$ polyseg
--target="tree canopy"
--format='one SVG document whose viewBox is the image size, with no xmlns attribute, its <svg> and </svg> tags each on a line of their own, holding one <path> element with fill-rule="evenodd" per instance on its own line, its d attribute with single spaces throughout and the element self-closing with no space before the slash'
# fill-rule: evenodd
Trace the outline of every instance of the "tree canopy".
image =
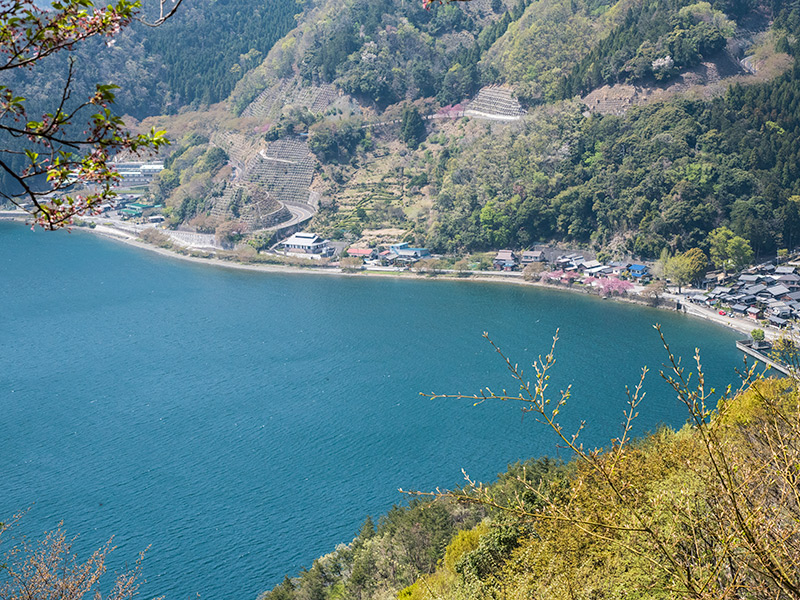
<svg viewBox="0 0 800 600">
<path fill-rule="evenodd" d="M 686 284 L 697 281 L 705 273 L 708 263 L 705 253 L 700 248 L 693 248 L 685 252 L 669 258 L 664 266 L 664 270 L 666 277 L 678 285 L 679 289 Z"/>
</svg>

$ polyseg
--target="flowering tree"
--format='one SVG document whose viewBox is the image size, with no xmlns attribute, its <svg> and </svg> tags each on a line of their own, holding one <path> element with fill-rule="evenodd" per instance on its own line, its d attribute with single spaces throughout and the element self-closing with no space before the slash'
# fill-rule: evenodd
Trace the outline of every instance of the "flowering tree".
<svg viewBox="0 0 800 600">
<path fill-rule="evenodd" d="M 565 271 L 560 279 L 568 285 L 570 285 L 576 280 L 581 278 L 580 274 L 575 271 Z"/>
<path fill-rule="evenodd" d="M 113 187 L 120 177 L 109 162 L 119 152 L 139 153 L 156 151 L 167 142 L 163 131 L 152 130 L 146 134 L 134 134 L 127 130 L 122 120 L 111 112 L 116 86 L 98 84 L 93 94 L 78 100 L 73 98 L 74 63 L 70 60 L 66 82 L 59 98 L 53 98 L 53 109 L 41 115 L 29 114 L 25 98 L 17 95 L 8 86 L 0 85 L 0 167 L 17 186 L 17 190 L 0 190 L 0 196 L 29 212 L 41 226 L 52 230 L 69 224 L 74 216 L 97 211 L 100 204 L 114 196 Z M 149 26 L 157 26 L 173 14 L 182 0 L 160 0 L 158 17 L 152 23 L 139 19 L 140 1 L 119 0 L 101 8 L 95 8 L 90 0 L 54 0 L 51 9 L 41 9 L 31 0 L 0 0 L 0 76 L 15 70 L 26 69 L 33 72 L 40 61 L 94 37 L 110 38 L 137 19 Z"/>
<path fill-rule="evenodd" d="M 552 280 L 559 280 L 563 276 L 564 272 L 563 270 L 555 270 L 553 271 L 546 271 L 541 274 L 540 278 L 542 282 L 548 282 Z"/>
<path fill-rule="evenodd" d="M 80 561 L 72 551 L 72 542 L 61 528 L 49 533 L 38 543 L 20 542 L 0 557 L 0 600 L 49 599 L 61 598 L 79 600 L 85 596 L 99 600 L 129 600 L 136 596 L 142 581 L 140 565 L 143 553 L 132 568 L 117 574 L 112 583 L 102 576 L 107 572 L 106 561 L 107 555 L 114 550 L 110 541 L 91 555 L 85 562 Z M 0 537 L 9 528 L 9 524 L 0 523 Z M 101 594 L 101 587 L 106 591 Z"/>
<path fill-rule="evenodd" d="M 599 280 L 599 285 L 604 295 L 623 294 L 635 287 L 631 282 L 614 277 L 609 277 L 607 278 L 603 278 Z"/>
</svg>

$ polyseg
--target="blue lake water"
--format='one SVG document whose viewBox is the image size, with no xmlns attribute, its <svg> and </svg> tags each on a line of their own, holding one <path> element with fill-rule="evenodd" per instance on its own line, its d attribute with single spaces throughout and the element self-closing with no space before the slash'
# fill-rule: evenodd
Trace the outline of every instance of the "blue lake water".
<svg viewBox="0 0 800 600">
<path fill-rule="evenodd" d="M 561 328 L 553 388 L 574 387 L 563 421 L 569 426 L 586 417 L 585 444 L 602 445 L 620 430 L 626 385 L 636 385 L 642 365 L 651 367 L 637 431 L 684 423 L 686 415 L 656 372 L 666 357 L 652 324 L 660 321 L 675 351 L 688 361 L 700 345 L 708 380 L 718 387 L 737 382 L 734 368 L 742 364 L 733 333 L 677 314 L 527 286 L 247 272 L 197 265 L 139 250 L 82 232 L 34 233 L 22 226 L 0 223 L 0 520 L 29 508 L 16 531 L 34 536 L 63 522 L 82 553 L 115 536 L 114 566 L 131 561 L 146 547 L 144 594 L 168 598 L 251 599 L 354 536 L 367 513 L 376 516 L 405 499 L 397 488 L 433 489 L 461 484 L 463 467 L 473 478 L 491 480 L 511 461 L 558 452 L 553 436 L 512 405 L 423 398 L 418 392 L 476 392 L 481 386 L 515 389 L 505 367 L 480 335 L 485 330 L 513 359 L 524 366 L 548 350 L 555 328 Z"/>
</svg>

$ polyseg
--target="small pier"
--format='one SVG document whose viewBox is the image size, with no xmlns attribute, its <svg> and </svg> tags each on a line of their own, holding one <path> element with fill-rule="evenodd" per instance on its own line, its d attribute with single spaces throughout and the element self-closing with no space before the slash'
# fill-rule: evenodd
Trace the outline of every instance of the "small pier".
<svg viewBox="0 0 800 600">
<path fill-rule="evenodd" d="M 736 347 L 740 350 L 766 365 L 787 376 L 791 376 L 791 373 L 787 366 L 776 361 L 764 354 L 762 350 L 768 352 L 773 346 L 770 342 L 757 342 L 749 340 L 744 340 L 736 341 Z"/>
</svg>

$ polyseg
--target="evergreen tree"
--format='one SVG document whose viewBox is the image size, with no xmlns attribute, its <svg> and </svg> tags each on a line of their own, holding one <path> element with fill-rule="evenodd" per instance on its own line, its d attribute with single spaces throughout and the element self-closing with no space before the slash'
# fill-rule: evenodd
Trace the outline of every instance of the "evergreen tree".
<svg viewBox="0 0 800 600">
<path fill-rule="evenodd" d="M 426 136 L 426 132 L 425 123 L 416 106 L 406 106 L 403 111 L 402 115 L 401 134 L 401 139 L 412 149 L 416 149 Z"/>
</svg>

